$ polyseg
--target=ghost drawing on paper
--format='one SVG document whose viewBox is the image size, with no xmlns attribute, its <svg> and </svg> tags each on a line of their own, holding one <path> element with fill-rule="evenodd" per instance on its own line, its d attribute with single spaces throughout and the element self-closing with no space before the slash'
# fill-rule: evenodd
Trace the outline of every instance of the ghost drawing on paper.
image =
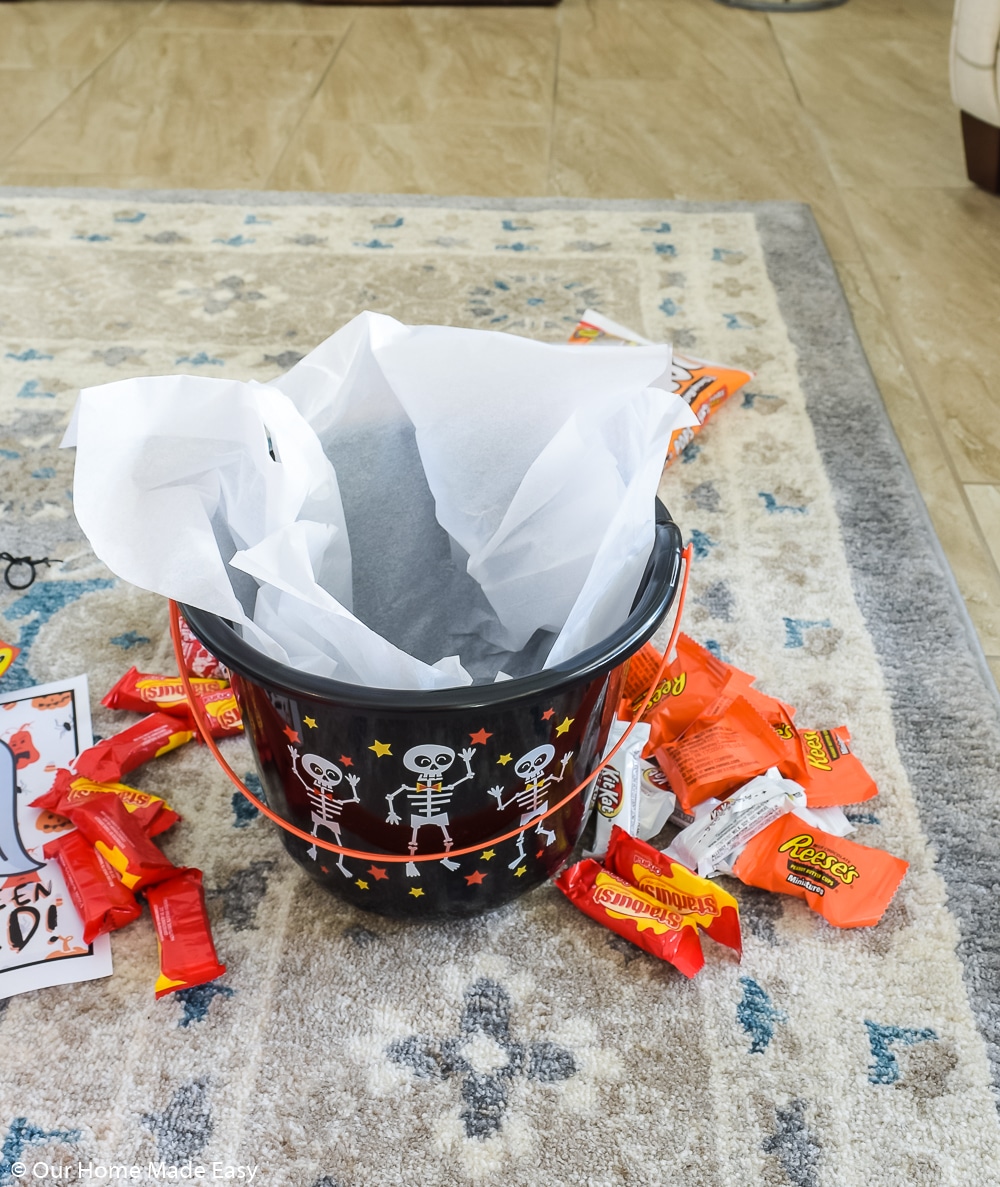
<svg viewBox="0 0 1000 1187">
<path fill-rule="evenodd" d="M 32 859 L 25 850 L 18 830 L 16 766 L 14 754 L 6 743 L 0 741 L 0 876 L 6 877 L 25 874 L 41 868 L 42 863 Z"/>
</svg>

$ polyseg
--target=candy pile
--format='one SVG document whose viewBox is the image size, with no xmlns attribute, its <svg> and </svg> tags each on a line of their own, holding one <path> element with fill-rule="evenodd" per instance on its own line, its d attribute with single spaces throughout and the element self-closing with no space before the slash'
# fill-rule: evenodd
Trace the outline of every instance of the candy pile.
<svg viewBox="0 0 1000 1187">
<path fill-rule="evenodd" d="M 156 997 L 212 980 L 224 973 L 212 940 L 200 870 L 175 866 L 152 840 L 181 818 L 162 798 L 123 784 L 118 780 L 138 766 L 189 741 L 195 734 L 180 678 L 140 674 L 133 667 L 101 702 L 109 708 L 152 713 L 128 728 L 82 752 L 73 763 L 74 770 L 59 770 L 49 791 L 34 800 L 31 805 L 67 818 L 76 828 L 45 845 L 44 856 L 60 863 L 71 897 L 84 922 L 84 942 L 91 943 L 97 936 L 119 929 L 140 916 L 142 910 L 136 895 L 141 893 L 149 904 L 158 940 L 160 974 L 155 986 Z M 201 645 L 182 620 L 183 657 L 215 738 L 242 731 L 239 712 L 224 669 Z"/>
<path fill-rule="evenodd" d="M 877 785 L 851 750 L 848 728 L 800 729 L 794 724 L 795 708 L 754 688 L 752 676 L 718 658 L 682 633 L 669 663 L 628 743 L 599 778 L 594 857 L 607 853 L 603 869 L 592 857 L 567 870 L 556 883 L 582 910 L 608 925 L 608 912 L 595 906 L 609 874 L 621 874 L 614 844 L 620 830 L 608 827 L 620 821 L 628 831 L 647 838 L 655 834 L 644 827 L 642 795 L 668 797 L 668 807 L 659 802 L 655 814 L 645 807 L 646 822 L 669 819 L 682 828 L 663 854 L 643 844 L 665 868 L 704 880 L 717 874 L 731 875 L 748 885 L 797 897 L 832 924 L 844 928 L 874 925 L 881 919 L 909 866 L 904 860 L 845 838 L 854 828 L 840 806 L 868 800 L 877 794 Z M 649 643 L 630 661 L 610 749 L 642 706 L 663 657 Z M 637 932 L 627 938 L 653 951 Z M 648 889 L 633 876 L 631 885 L 640 892 Z M 656 953 L 682 967 L 666 949 Z"/>
</svg>

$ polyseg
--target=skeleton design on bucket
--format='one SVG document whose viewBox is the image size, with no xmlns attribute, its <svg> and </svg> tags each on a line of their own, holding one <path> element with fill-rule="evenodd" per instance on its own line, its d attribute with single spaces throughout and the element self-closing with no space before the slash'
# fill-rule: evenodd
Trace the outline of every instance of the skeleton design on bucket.
<svg viewBox="0 0 1000 1187">
<path fill-rule="evenodd" d="M 473 778 L 471 762 L 476 750 L 471 747 L 463 749 L 458 756 L 452 748 L 438 744 L 424 744 L 410 748 L 403 757 L 403 765 L 417 776 L 413 785 L 405 783 L 386 796 L 389 812 L 386 818 L 388 824 L 400 824 L 401 820 L 394 807 L 394 801 L 399 794 L 405 792 L 410 806 L 410 826 L 412 831 L 408 849 L 411 856 L 417 851 L 419 829 L 429 825 L 440 828 L 443 848 L 446 852 L 452 848 L 453 841 L 448 828 L 450 821 L 448 811 L 455 789 L 462 783 Z M 455 761 L 460 756 L 466 767 L 466 773 L 450 784 L 443 784 L 443 777 Z M 417 864 L 409 861 L 406 865 L 406 874 L 410 877 L 418 876 Z M 452 870 L 459 868 L 459 863 L 445 857 L 441 864 Z"/>
<path fill-rule="evenodd" d="M 333 793 L 345 779 L 341 769 L 322 756 L 310 753 L 300 757 L 293 745 L 288 747 L 295 773 L 306 789 L 311 809 L 312 835 L 317 837 L 320 828 L 325 828 L 333 837 L 336 844 L 341 845 L 340 817 L 346 804 L 360 802 L 357 789 L 360 779 L 357 775 L 347 774 L 346 779 L 353 793 L 350 798 L 340 798 Z M 342 854 L 338 854 L 336 865 L 346 877 L 353 877 L 352 872 L 346 867 Z M 312 845 L 307 852 L 310 858 L 315 861 L 318 856 L 317 846 Z M 305 778 L 299 769 L 299 764 L 305 773 Z"/>
<path fill-rule="evenodd" d="M 556 834 L 545 826 L 543 816 L 549 809 L 548 794 L 551 786 L 562 781 L 566 772 L 566 768 L 574 755 L 571 750 L 562 755 L 559 775 L 545 773 L 555 757 L 555 748 L 550 744 L 544 744 L 522 755 L 517 761 L 514 768 L 516 774 L 523 782 L 523 787 L 516 789 L 507 802 L 503 802 L 503 786 L 499 785 L 489 789 L 488 794 L 496 798 L 498 811 L 503 811 L 515 803 L 521 808 L 522 814 L 519 822 L 523 829 L 517 836 L 518 854 L 509 865 L 509 869 L 515 869 L 525 857 L 524 834 L 528 825 L 537 820 L 535 834 L 545 839 L 545 846 L 550 845 L 556 838 Z"/>
</svg>

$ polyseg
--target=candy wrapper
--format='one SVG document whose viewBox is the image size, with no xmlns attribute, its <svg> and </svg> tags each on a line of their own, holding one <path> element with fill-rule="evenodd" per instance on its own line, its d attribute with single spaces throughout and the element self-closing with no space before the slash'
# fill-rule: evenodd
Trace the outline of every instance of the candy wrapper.
<svg viewBox="0 0 1000 1187">
<path fill-rule="evenodd" d="M 110 795 L 118 797 L 134 820 L 148 837 L 156 836 L 169 828 L 181 818 L 162 798 L 119 783 L 98 783 L 86 778 L 75 776 L 68 770 L 60 769 L 57 774 L 50 791 L 32 801 L 31 806 L 45 809 L 68 818 L 70 806 L 97 795 Z"/>
<path fill-rule="evenodd" d="M 738 905 L 733 896 L 705 878 L 699 876 L 644 841 L 631 836 L 616 828 L 612 833 L 605 864 L 606 868 L 631 884 L 644 894 L 663 904 L 681 912 L 686 926 L 699 927 L 717 942 L 741 954 L 742 944 Z"/>
<path fill-rule="evenodd" d="M 697 418 L 699 424 L 674 431 L 667 454 L 666 465 L 674 460 L 687 446 L 695 435 L 721 405 L 750 381 L 756 373 L 681 354 L 674 351 L 669 389 L 684 399 Z M 653 345 L 649 340 L 588 308 L 568 341 L 574 345 L 613 345 L 632 346 Z"/>
<path fill-rule="evenodd" d="M 672 964 L 687 977 L 693 977 L 705 963 L 696 926 L 677 907 L 665 905 L 609 871 L 594 859 L 585 859 L 563 871 L 554 884 L 584 913 L 649 953 Z"/>
<path fill-rule="evenodd" d="M 786 744 L 786 758 L 781 765 L 785 772 L 802 784 L 808 805 L 814 809 L 864 802 L 878 794 L 877 785 L 850 747 L 850 734 L 846 726 L 819 730 L 795 729 L 789 723 L 774 726 L 777 734 Z"/>
<path fill-rule="evenodd" d="M 734 875 L 748 885 L 801 898 L 808 906 L 835 926 L 845 928 L 872 926 L 880 920 L 897 890 L 908 867 L 907 862 L 885 852 L 812 828 L 794 812 L 777 820 L 747 844 L 733 866 Z"/>
<path fill-rule="evenodd" d="M 195 733 L 184 721 L 168 714 L 154 713 L 110 738 L 105 739 L 82 752 L 72 764 L 75 774 L 100 783 L 114 783 L 119 781 L 124 775 L 153 758 L 167 753 L 192 739 Z"/>
<path fill-rule="evenodd" d="M 606 853 L 613 825 L 618 824 L 629 833 L 636 834 L 640 826 L 642 761 L 641 754 L 649 736 L 649 725 L 639 722 L 632 730 L 626 743 L 595 780 L 596 791 L 595 802 L 597 811 L 594 847 L 591 855 L 601 857 Z M 631 723 L 616 719 L 612 724 L 604 754 L 608 754 L 627 731 Z"/>
<path fill-rule="evenodd" d="M 187 699 L 183 683 L 179 677 L 145 674 L 132 667 L 121 678 L 102 700 L 103 706 L 115 710 L 127 710 L 148 714 L 156 711 L 186 717 L 189 713 Z M 197 694 L 201 697 L 208 693 L 228 690 L 228 683 L 222 679 L 191 677 L 191 684 Z"/>
<path fill-rule="evenodd" d="M 225 665 L 210 652 L 194 634 L 184 616 L 179 616 L 179 626 L 182 649 L 182 654 L 185 670 L 193 677 L 218 679 L 228 681 L 229 673 Z"/>
<path fill-rule="evenodd" d="M 813 812 L 808 808 L 805 791 L 798 783 L 782 777 L 777 768 L 773 767 L 748 783 L 723 801 L 712 798 L 696 806 L 693 812 L 693 818 L 673 840 L 665 852 L 668 856 L 697 871 L 701 877 L 710 877 L 718 873 L 732 874 L 732 863 L 750 840 L 787 812 L 794 811 L 812 826 L 841 837 L 853 831 L 853 827 L 838 807 Z"/>
<path fill-rule="evenodd" d="M 781 762 L 784 752 L 783 745 L 772 727 L 755 711 L 744 697 L 738 696 L 731 701 L 722 698 L 700 716 L 676 741 L 658 746 L 656 758 L 681 807 L 689 813 L 695 805 L 713 797 L 722 798 L 754 776 Z"/>
<path fill-rule="evenodd" d="M 172 876 L 176 868 L 142 830 L 118 796 L 100 793 L 66 805 L 65 812 L 80 832 L 111 865 L 124 885 L 133 891 L 142 889 Z"/>
<path fill-rule="evenodd" d="M 61 868 L 70 896 L 83 922 L 83 942 L 89 944 L 97 937 L 125 926 L 141 915 L 141 907 L 132 891 L 119 880 L 115 872 L 79 831 L 74 830 L 46 844 L 43 851 L 45 859 L 55 859 Z"/>
<path fill-rule="evenodd" d="M 160 974 L 155 985 L 156 997 L 214 980 L 226 972 L 226 967 L 219 962 L 212 938 L 206 907 L 201 870 L 185 869 L 149 889 L 145 896 L 150 907 L 158 942 L 160 962 Z"/>
<path fill-rule="evenodd" d="M 207 724 L 212 737 L 217 739 L 236 735 L 242 733 L 244 729 L 240 710 L 234 694 L 230 688 L 198 694 L 200 704 L 204 711 L 203 719 Z M 186 720 L 190 721 L 190 714 Z"/>
</svg>

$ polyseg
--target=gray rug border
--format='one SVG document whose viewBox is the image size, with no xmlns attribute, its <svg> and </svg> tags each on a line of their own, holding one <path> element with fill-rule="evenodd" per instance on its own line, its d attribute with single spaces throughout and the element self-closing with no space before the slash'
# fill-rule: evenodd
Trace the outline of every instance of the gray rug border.
<svg viewBox="0 0 1000 1187">
<path fill-rule="evenodd" d="M 960 952 L 974 1013 L 989 1052 L 996 1087 L 1000 1088 L 1000 902 L 995 895 L 989 839 L 1000 836 L 1000 796 L 996 795 L 1000 755 L 1000 692 L 865 355 L 836 271 L 809 205 L 797 202 L 697 202 L 659 199 L 501 198 L 396 194 L 340 194 L 253 190 L 145 190 L 67 187 L 0 187 L 0 200 L 37 197 L 191 204 L 449 208 L 531 212 L 551 209 L 754 214 L 782 315 L 800 359 L 800 374 L 820 453 L 833 489 L 856 597 L 871 631 L 891 699 L 899 748 L 961 932 Z M 946 702 L 935 672 L 948 671 L 962 692 L 957 701 Z M 962 753 L 958 771 L 953 738 L 972 740 L 978 734 L 984 741 Z M 894 541 L 891 552 L 880 545 L 883 538 Z"/>
</svg>

